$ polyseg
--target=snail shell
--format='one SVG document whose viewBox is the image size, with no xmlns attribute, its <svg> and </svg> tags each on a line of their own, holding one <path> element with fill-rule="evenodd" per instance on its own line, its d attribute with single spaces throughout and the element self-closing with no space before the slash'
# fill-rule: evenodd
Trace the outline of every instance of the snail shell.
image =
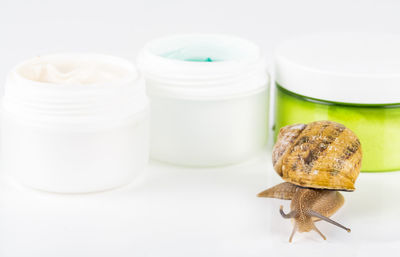
<svg viewBox="0 0 400 257">
<path fill-rule="evenodd" d="M 355 189 L 354 184 L 359 174 L 361 166 L 362 154 L 360 141 L 354 133 L 343 125 L 332 121 L 318 121 L 307 124 L 297 124 L 288 126 L 281 128 L 272 154 L 274 168 L 279 175 L 286 181 L 302 187 L 351 191 Z"/>
</svg>

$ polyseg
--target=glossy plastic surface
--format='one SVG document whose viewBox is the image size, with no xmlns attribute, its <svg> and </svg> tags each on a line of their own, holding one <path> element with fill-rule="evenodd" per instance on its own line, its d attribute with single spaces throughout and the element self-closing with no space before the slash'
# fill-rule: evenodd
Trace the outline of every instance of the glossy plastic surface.
<svg viewBox="0 0 400 257">
<path fill-rule="evenodd" d="M 228 100 L 212 101 L 195 101 L 171 98 L 153 97 L 151 103 L 151 158 L 165 162 L 187 166 L 218 166 L 236 163 L 246 160 L 264 148 L 267 140 L 268 122 L 268 90 L 259 93 Z"/>
</svg>

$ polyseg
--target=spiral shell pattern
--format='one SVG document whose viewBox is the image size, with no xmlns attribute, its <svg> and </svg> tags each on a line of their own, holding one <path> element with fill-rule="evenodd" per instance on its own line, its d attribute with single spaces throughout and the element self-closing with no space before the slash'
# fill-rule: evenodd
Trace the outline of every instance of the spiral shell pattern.
<svg viewBox="0 0 400 257">
<path fill-rule="evenodd" d="M 272 155 L 274 168 L 279 175 L 286 181 L 302 187 L 351 191 L 355 189 L 354 184 L 359 174 L 361 168 L 362 156 L 361 144 L 358 138 L 352 131 L 341 124 L 330 121 L 318 121 L 307 124 L 297 124 L 288 126 L 281 128 Z"/>
</svg>

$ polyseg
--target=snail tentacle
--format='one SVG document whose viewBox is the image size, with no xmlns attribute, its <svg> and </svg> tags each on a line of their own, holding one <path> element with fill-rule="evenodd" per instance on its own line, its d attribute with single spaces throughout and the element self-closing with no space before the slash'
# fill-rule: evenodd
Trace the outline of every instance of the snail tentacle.
<svg viewBox="0 0 400 257">
<path fill-rule="evenodd" d="M 351 229 L 348 228 L 333 220 L 319 213 L 312 210 L 308 210 L 308 214 L 311 216 L 316 217 L 327 222 L 337 226 L 347 231 L 347 232 L 351 232 Z"/>
<path fill-rule="evenodd" d="M 322 232 L 314 225 L 314 229 L 325 241 L 326 239 L 326 238 Z"/>
<path fill-rule="evenodd" d="M 282 204 L 280 207 L 280 213 L 282 217 L 286 219 L 295 218 L 297 214 L 297 212 L 296 211 L 292 211 L 289 213 L 288 214 L 284 213 Z"/>
<path fill-rule="evenodd" d="M 291 244 L 294 235 L 297 230 L 297 225 L 294 225 L 292 232 L 290 236 L 289 241 Z"/>
</svg>

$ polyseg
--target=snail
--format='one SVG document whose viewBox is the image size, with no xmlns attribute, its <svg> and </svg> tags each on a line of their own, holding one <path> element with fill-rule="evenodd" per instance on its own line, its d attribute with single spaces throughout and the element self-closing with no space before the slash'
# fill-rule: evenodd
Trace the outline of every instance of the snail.
<svg viewBox="0 0 400 257">
<path fill-rule="evenodd" d="M 361 143 L 354 133 L 343 125 L 332 121 L 317 121 L 307 124 L 297 124 L 284 127 L 280 129 L 277 141 L 273 149 L 272 160 L 275 171 L 283 178 L 284 182 L 268 189 L 258 194 L 259 197 L 277 198 L 291 201 L 291 210 L 288 214 L 283 211 L 283 206 L 280 206 L 280 213 L 283 218 L 294 220 L 294 227 L 289 239 L 291 243 L 296 231 L 303 232 L 316 231 L 325 241 L 326 238 L 318 229 L 314 223 L 322 219 L 349 232 L 352 230 L 329 218 L 344 204 L 344 196 L 338 191 L 355 191 L 354 184 L 360 172 L 362 158 Z"/>
</svg>

